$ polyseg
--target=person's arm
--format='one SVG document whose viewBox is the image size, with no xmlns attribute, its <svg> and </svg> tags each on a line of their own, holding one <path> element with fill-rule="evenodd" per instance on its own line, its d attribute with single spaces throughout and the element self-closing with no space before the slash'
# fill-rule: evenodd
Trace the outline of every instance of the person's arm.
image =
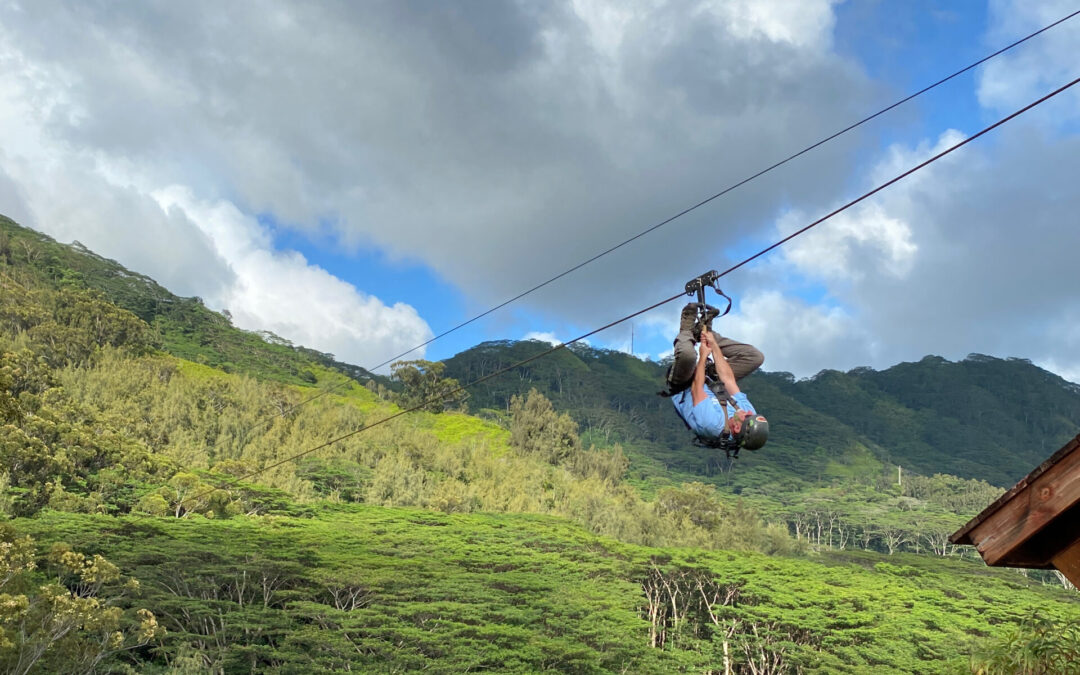
<svg viewBox="0 0 1080 675">
<path fill-rule="evenodd" d="M 712 354 L 718 378 L 729 396 L 732 396 L 740 392 L 733 372 L 716 341 L 715 337 L 711 332 L 705 331 L 702 335 L 702 344 L 708 344 Z"/>
<path fill-rule="evenodd" d="M 699 347 L 699 355 L 694 374 L 691 390 L 692 402 L 696 405 L 707 398 L 704 387 L 705 383 L 705 372 L 709 350 L 705 340 L 703 339 Z"/>
</svg>

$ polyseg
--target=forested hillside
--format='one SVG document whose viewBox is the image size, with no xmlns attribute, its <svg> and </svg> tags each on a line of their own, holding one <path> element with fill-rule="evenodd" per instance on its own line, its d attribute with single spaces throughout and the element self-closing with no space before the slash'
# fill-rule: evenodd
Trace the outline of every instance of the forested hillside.
<svg viewBox="0 0 1080 675">
<path fill-rule="evenodd" d="M 126 269 L 114 261 L 99 256 L 76 242 L 70 246 L 60 244 L 43 234 L 26 229 L 0 214 L 0 260 L 15 277 L 25 282 L 55 289 L 90 289 L 100 292 L 100 297 L 122 309 L 129 311 L 151 327 L 154 344 L 174 356 L 219 368 L 227 372 L 241 372 L 262 378 L 297 384 L 315 382 L 310 366 L 317 364 L 341 371 L 356 379 L 376 377 L 359 367 L 338 362 L 330 355 L 296 345 L 270 333 L 252 333 L 234 328 L 227 317 L 206 308 L 200 298 L 183 298 L 174 295 L 147 276 Z"/>
<path fill-rule="evenodd" d="M 769 416 L 773 436 L 766 450 L 744 463 L 766 468 L 770 475 L 817 483 L 828 477 L 830 466 L 854 445 L 866 449 L 878 460 L 928 476 L 939 473 L 984 481 L 1007 488 L 1080 431 L 1080 387 L 1021 359 L 1000 359 L 974 354 L 957 364 L 935 356 L 880 371 L 862 368 L 845 373 L 828 370 L 798 382 L 788 373 L 756 373 L 743 382 L 757 408 Z M 535 388 L 579 422 L 584 433 L 601 441 L 634 444 L 671 469 L 706 475 L 718 470 L 711 455 L 688 445 L 687 433 L 666 399 L 657 396 L 667 364 L 643 361 L 621 353 L 575 345 L 518 369 L 512 376 L 479 384 L 472 396 L 472 407 L 502 409 L 523 386 Z M 447 360 L 447 375 L 468 382 L 550 348 L 545 342 L 500 342 L 482 344 Z M 734 479 L 739 487 L 752 487 L 756 481 Z"/>
<path fill-rule="evenodd" d="M 1080 650 L 1080 636 L 1065 629 L 1080 617 L 1080 598 L 1051 575 L 992 570 L 947 543 L 947 535 L 1001 492 L 972 473 L 940 476 L 934 427 L 921 403 L 995 407 L 994 381 L 1007 374 L 1021 384 L 1014 392 L 1045 412 L 1037 421 L 1003 408 L 1006 422 L 1051 439 L 1077 419 L 1075 388 L 1023 362 L 973 359 L 955 365 L 933 360 L 879 372 L 827 373 L 803 383 L 775 373 L 754 377 L 754 401 L 773 417 L 774 441 L 731 466 L 687 444 L 684 430 L 656 392 L 661 366 L 619 354 L 588 349 L 562 350 L 461 399 L 389 420 L 400 408 L 536 351 L 536 342 L 484 344 L 442 364 L 399 363 L 391 381 L 274 337 L 241 331 L 194 299 L 176 298 L 152 281 L 78 247 L 63 245 L 0 218 L 0 518 L 0 667 L 6 672 L 237 672 L 404 671 L 721 672 L 726 659 L 733 672 L 955 672 L 972 664 L 1006 664 L 1018 654 L 1058 665 Z M 976 445 L 977 424 L 964 420 L 971 442 L 953 455 L 989 470 Z M 1048 647 L 1032 657 L 1012 645 L 1049 631 Z M 955 384 L 933 379 L 956 368 Z M 1000 470 L 1025 471 L 1021 458 Z"/>
</svg>

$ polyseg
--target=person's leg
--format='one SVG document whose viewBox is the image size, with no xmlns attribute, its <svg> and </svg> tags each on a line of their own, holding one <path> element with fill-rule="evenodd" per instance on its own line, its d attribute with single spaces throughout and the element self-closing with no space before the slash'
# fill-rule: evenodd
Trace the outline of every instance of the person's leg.
<svg viewBox="0 0 1080 675">
<path fill-rule="evenodd" d="M 736 380 L 742 379 L 760 367 L 764 361 L 764 356 L 759 350 L 751 345 L 737 342 L 728 338 L 717 337 L 717 343 L 725 357 L 731 369 Z"/>
<path fill-rule="evenodd" d="M 683 387 L 692 381 L 697 361 L 697 350 L 695 349 L 692 331 L 697 315 L 697 303 L 689 303 L 682 311 L 680 323 L 680 330 L 674 341 L 674 361 L 668 375 L 668 382 L 673 391 Z"/>
<path fill-rule="evenodd" d="M 680 331 L 674 342 L 674 360 L 669 377 L 669 382 L 677 387 L 689 383 L 693 378 L 697 360 L 697 351 L 690 331 Z"/>
</svg>

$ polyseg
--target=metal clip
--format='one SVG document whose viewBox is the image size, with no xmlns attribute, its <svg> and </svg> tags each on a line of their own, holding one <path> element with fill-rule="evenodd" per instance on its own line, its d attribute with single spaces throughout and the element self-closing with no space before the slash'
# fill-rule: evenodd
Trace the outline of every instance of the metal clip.
<svg viewBox="0 0 1080 675">
<path fill-rule="evenodd" d="M 724 316 L 729 313 L 732 306 L 732 299 L 723 292 L 718 286 L 719 274 L 716 270 L 711 270 L 693 279 L 692 279 L 685 284 L 686 295 L 697 295 L 698 302 L 701 306 L 701 311 L 704 316 L 708 309 L 715 309 L 710 307 L 705 300 L 705 288 L 710 287 L 718 294 L 727 300 L 727 305 L 723 312 L 714 315 L 713 318 L 718 318 Z"/>
<path fill-rule="evenodd" d="M 697 294 L 699 302 L 704 303 L 704 289 L 707 287 L 712 287 L 719 292 L 715 285 L 719 275 L 716 270 L 711 270 L 696 278 L 692 279 L 686 283 L 685 290 L 687 295 L 692 295 Z"/>
</svg>

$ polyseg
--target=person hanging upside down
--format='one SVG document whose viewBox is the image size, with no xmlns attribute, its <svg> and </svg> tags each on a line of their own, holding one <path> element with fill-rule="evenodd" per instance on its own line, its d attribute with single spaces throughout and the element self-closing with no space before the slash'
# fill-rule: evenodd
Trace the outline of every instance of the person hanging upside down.
<svg viewBox="0 0 1080 675">
<path fill-rule="evenodd" d="M 702 445 L 736 452 L 741 448 L 757 450 L 767 442 L 769 432 L 767 419 L 757 412 L 737 383 L 762 365 L 765 357 L 754 346 L 715 336 L 709 327 L 717 310 L 691 302 L 682 311 L 679 333 L 674 342 L 674 361 L 667 375 L 667 390 L 661 394 L 671 397 L 677 412 Z M 699 341 L 700 345 L 696 350 L 694 344 Z"/>
</svg>

